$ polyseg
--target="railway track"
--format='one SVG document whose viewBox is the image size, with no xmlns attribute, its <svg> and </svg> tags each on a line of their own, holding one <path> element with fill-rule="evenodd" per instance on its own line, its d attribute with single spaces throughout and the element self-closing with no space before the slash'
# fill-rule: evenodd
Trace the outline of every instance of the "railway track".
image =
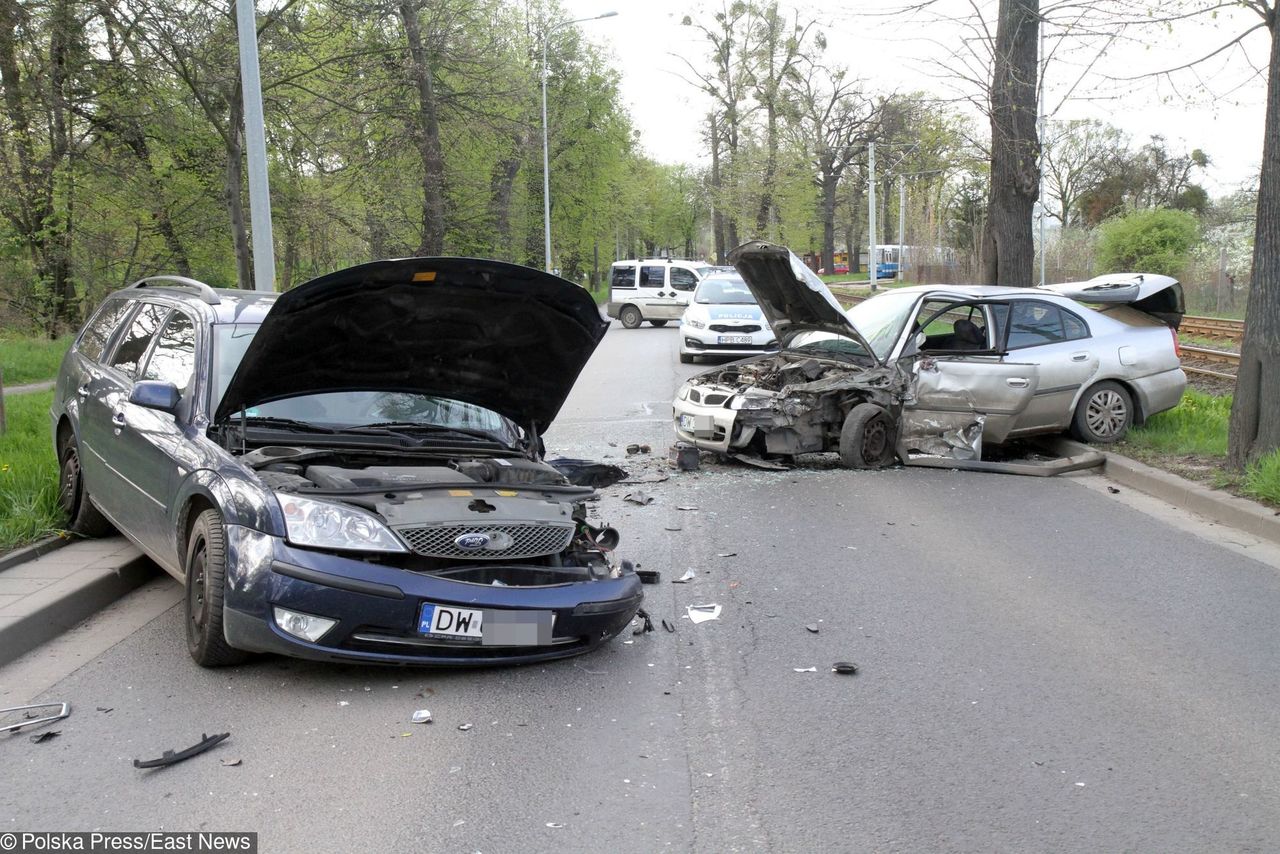
<svg viewBox="0 0 1280 854">
<path fill-rule="evenodd" d="M 1179 331 L 1185 334 L 1241 341 L 1243 337 L 1244 327 L 1244 320 L 1239 320 L 1194 316 L 1183 316 Z"/>
</svg>

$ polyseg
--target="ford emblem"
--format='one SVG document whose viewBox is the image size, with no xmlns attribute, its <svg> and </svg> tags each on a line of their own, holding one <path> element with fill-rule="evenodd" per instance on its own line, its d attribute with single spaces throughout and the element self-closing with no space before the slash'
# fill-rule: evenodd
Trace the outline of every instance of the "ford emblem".
<svg viewBox="0 0 1280 854">
<path fill-rule="evenodd" d="M 490 535 L 483 533 L 466 533 L 455 538 L 454 542 L 457 547 L 463 550 L 471 551 L 485 548 L 491 541 Z"/>
</svg>

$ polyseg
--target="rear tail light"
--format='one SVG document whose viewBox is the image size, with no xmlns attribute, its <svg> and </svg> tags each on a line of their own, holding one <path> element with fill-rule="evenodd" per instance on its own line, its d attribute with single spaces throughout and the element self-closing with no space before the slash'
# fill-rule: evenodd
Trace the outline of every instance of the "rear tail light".
<svg viewBox="0 0 1280 854">
<path fill-rule="evenodd" d="M 1180 360 L 1181 358 L 1181 354 L 1180 343 L 1177 330 L 1170 326 L 1170 330 L 1173 340 L 1173 345 L 1176 357 Z"/>
</svg>

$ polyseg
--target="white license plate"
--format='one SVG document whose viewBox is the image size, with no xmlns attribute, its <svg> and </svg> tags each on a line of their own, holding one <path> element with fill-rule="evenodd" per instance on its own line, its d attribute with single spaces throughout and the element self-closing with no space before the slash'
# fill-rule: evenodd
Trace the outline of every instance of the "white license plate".
<svg viewBox="0 0 1280 854">
<path fill-rule="evenodd" d="M 427 635 L 480 640 L 482 636 L 483 618 L 483 611 L 428 603 L 424 603 L 421 608 L 418 633 Z"/>
<path fill-rule="evenodd" d="M 679 415 L 679 427 L 683 430 L 691 432 L 695 429 L 695 421 L 694 416 L 686 414 Z"/>
<path fill-rule="evenodd" d="M 722 335 L 718 337 L 718 344 L 723 345 L 750 345 L 752 342 L 752 336 L 746 336 Z"/>
</svg>

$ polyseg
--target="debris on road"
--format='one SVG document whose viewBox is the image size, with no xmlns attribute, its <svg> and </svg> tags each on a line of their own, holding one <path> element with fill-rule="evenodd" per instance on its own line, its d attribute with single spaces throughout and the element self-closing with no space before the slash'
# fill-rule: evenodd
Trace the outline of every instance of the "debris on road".
<svg viewBox="0 0 1280 854">
<path fill-rule="evenodd" d="M 1109 493 L 1114 494 L 1119 494 L 1120 490 L 1116 487 L 1108 486 L 1107 488 Z"/>
<path fill-rule="evenodd" d="M 243 763 L 241 758 L 235 758 L 231 759 L 222 759 L 220 764 L 224 767 L 234 767 L 239 766 Z"/>
<path fill-rule="evenodd" d="M 60 736 L 61 732 L 56 730 L 52 731 L 47 731 L 37 734 L 31 736 L 30 739 L 32 742 L 37 744 L 46 742 L 56 737 Z"/>
<path fill-rule="evenodd" d="M 426 709 L 414 711 L 411 717 L 411 722 L 418 724 L 429 724 L 433 722 L 433 718 L 431 712 Z"/>
<path fill-rule="evenodd" d="M 661 572 L 654 570 L 647 570 L 637 569 L 636 574 L 640 579 L 642 584 L 658 584 L 661 580 Z"/>
<path fill-rule="evenodd" d="M 810 624 L 805 626 L 806 630 L 811 633 L 817 634 L 820 630 L 819 626 L 815 624 Z"/>
<path fill-rule="evenodd" d="M 636 628 L 632 633 L 634 635 L 646 634 L 654 631 L 654 627 L 650 615 L 641 607 L 636 614 L 636 618 L 643 621 L 640 627 Z"/>
<path fill-rule="evenodd" d="M 707 621 L 719 619 L 723 608 L 718 604 L 694 605 L 687 606 L 687 616 L 695 625 Z"/>
<path fill-rule="evenodd" d="M 690 567 L 680 578 L 673 579 L 672 583 L 686 583 L 695 579 L 696 575 L 695 571 Z"/>
<path fill-rule="evenodd" d="M 230 732 L 210 736 L 202 733 L 202 740 L 193 746 L 180 751 L 166 750 L 159 758 L 148 760 L 133 759 L 133 764 L 135 768 L 143 769 L 168 766 L 179 763 L 209 750 L 229 737 Z"/>
<path fill-rule="evenodd" d="M 458 725 L 457 730 L 465 732 L 471 730 L 474 726 L 470 723 L 466 723 Z"/>
<path fill-rule="evenodd" d="M 661 624 L 666 631 L 670 633 L 675 633 L 676 630 L 675 625 L 664 618 L 661 620 Z"/>
<path fill-rule="evenodd" d="M 817 672 L 816 666 L 812 666 L 807 668 L 803 668 L 797 667 L 793 668 L 793 671 L 799 673 Z"/>
<path fill-rule="evenodd" d="M 619 467 L 584 459 L 564 458 L 547 459 L 545 462 L 557 470 L 574 485 L 604 488 L 623 480 L 628 477 L 628 472 Z"/>
<path fill-rule="evenodd" d="M 738 556 L 736 552 L 731 552 L 729 553 L 718 553 L 717 556 L 723 558 Z"/>
<path fill-rule="evenodd" d="M 641 454 L 649 454 L 651 451 L 651 446 L 644 444 L 637 444 L 633 443 L 626 446 L 626 452 L 628 455 Z"/>
<path fill-rule="evenodd" d="M 832 665 L 832 671 L 837 673 L 849 675 L 856 674 L 858 670 L 856 664 L 849 662 L 837 662 Z"/>
<path fill-rule="evenodd" d="M 566 826 L 562 823 L 556 822 L 547 822 L 545 826 L 549 828 L 556 829 L 564 828 Z"/>
<path fill-rule="evenodd" d="M 678 442 L 669 449 L 668 461 L 671 467 L 681 471 L 693 471 L 699 469 L 700 461 L 698 449 L 691 445 L 682 442 Z"/>
<path fill-rule="evenodd" d="M 628 493 L 624 496 L 624 500 L 631 503 L 644 506 L 654 503 L 654 497 L 642 491 L 637 491 L 632 493 Z"/>
<path fill-rule="evenodd" d="M 21 711 L 24 717 L 20 721 L 0 726 L 0 733 L 7 732 L 16 732 L 23 728 L 39 726 L 69 717 L 70 707 L 68 703 L 62 702 L 49 703 L 0 708 L 0 719 Z M 53 714 L 40 715 L 32 712 L 41 709 L 57 709 Z"/>
<path fill-rule="evenodd" d="M 730 459 L 740 462 L 753 467 L 771 471 L 789 471 L 790 467 L 776 462 L 765 460 L 759 457 L 749 455 L 740 453 L 729 453 L 725 455 Z"/>
</svg>

